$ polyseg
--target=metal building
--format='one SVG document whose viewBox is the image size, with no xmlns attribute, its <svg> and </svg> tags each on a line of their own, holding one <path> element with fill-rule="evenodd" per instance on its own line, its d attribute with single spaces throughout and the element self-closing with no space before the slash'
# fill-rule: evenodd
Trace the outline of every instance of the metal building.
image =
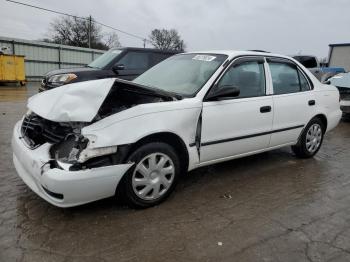
<svg viewBox="0 0 350 262">
<path fill-rule="evenodd" d="M 350 43 L 344 43 L 340 44 L 330 44 L 328 65 L 331 67 L 343 67 L 347 72 L 350 71 Z"/>
<path fill-rule="evenodd" d="M 48 43 L 37 41 L 32 41 L 14 38 L 0 37 L 0 47 L 9 47 L 3 50 L 8 50 L 9 54 L 21 55 L 25 56 L 25 63 L 26 79 L 30 81 L 33 80 L 41 80 L 42 76 L 47 72 L 55 69 L 77 67 L 86 65 L 101 55 L 105 51 L 94 49 L 75 47 Z"/>
</svg>

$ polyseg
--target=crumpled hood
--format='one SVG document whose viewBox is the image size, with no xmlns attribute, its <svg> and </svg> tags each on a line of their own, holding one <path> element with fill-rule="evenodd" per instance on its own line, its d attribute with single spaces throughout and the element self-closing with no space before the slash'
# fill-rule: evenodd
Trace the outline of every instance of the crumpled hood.
<svg viewBox="0 0 350 262">
<path fill-rule="evenodd" d="M 96 115 L 103 102 L 108 94 L 116 79 L 117 78 L 105 78 L 107 79 L 102 79 L 82 82 L 69 84 L 37 94 L 32 97 L 28 100 L 28 108 L 38 115 L 46 119 L 57 122 L 91 122 Z"/>
</svg>

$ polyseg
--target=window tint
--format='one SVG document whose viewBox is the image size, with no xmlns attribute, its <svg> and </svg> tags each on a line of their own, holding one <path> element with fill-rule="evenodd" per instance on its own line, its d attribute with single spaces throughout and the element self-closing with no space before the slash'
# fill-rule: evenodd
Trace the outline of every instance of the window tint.
<svg viewBox="0 0 350 262">
<path fill-rule="evenodd" d="M 147 69 L 149 66 L 149 55 L 148 53 L 136 52 L 129 52 L 119 60 L 116 64 L 123 64 L 126 70 L 139 69 Z"/>
<path fill-rule="evenodd" d="M 300 90 L 300 86 L 298 72 L 295 66 L 285 63 L 275 63 L 271 62 L 273 63 L 269 63 L 273 84 L 274 94 L 282 94 L 299 92 Z"/>
<path fill-rule="evenodd" d="M 298 71 L 300 79 L 300 81 L 301 91 L 305 91 L 310 90 L 310 87 L 308 82 L 306 78 L 303 73 L 299 70 Z"/>
<path fill-rule="evenodd" d="M 240 94 L 238 97 L 242 98 L 245 97 L 252 97 L 261 96 L 265 95 L 265 88 L 264 65 L 261 63 L 251 61 L 253 62 L 246 62 L 239 65 L 229 68 L 221 79 L 218 85 L 220 88 L 224 86 L 232 86 L 240 88 Z"/>
</svg>

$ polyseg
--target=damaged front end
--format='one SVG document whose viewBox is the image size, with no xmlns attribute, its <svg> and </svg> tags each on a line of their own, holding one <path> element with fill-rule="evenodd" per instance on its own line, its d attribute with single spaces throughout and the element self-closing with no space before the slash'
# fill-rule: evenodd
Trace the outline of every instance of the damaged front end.
<svg viewBox="0 0 350 262">
<path fill-rule="evenodd" d="M 46 92 L 41 93 L 31 98 L 28 104 L 29 111 L 20 122 L 16 124 L 12 138 L 13 160 L 17 172 L 24 182 L 36 193 L 49 202 L 60 207 L 70 207 L 108 197 L 113 196 L 120 179 L 134 163 L 126 163 L 132 144 L 123 144 L 103 146 L 96 146 L 99 139 L 98 135 L 84 134 L 83 129 L 105 118 L 141 104 L 173 101 L 180 98 L 172 95 L 143 87 L 127 81 L 111 79 L 101 79 L 62 86 Z"/>
<path fill-rule="evenodd" d="M 87 123 L 71 122 L 54 122 L 41 117 L 32 112 L 31 112 L 24 117 L 21 128 L 21 137 L 30 148 L 34 149 L 46 143 L 53 144 L 50 148 L 50 160 L 55 166 L 69 170 L 77 170 L 108 165 L 118 164 L 112 156 L 118 151 L 116 146 L 106 148 L 86 149 L 89 143 L 89 139 L 81 135 L 81 130 Z M 105 155 L 110 155 L 110 157 L 101 157 Z M 96 157 L 100 159 L 90 160 Z"/>
<path fill-rule="evenodd" d="M 42 109 L 43 105 L 38 111 L 38 102 L 42 102 L 42 97 L 32 99 L 29 108 L 37 111 L 37 113 L 30 110 L 26 115 L 23 120 L 21 128 L 21 137 L 32 150 L 46 143 L 51 144 L 50 151 L 50 160 L 54 166 L 71 171 L 83 170 L 105 166 L 116 165 L 124 162 L 129 151 L 131 145 L 113 145 L 106 147 L 98 148 L 94 148 L 94 143 L 97 138 L 92 136 L 82 136 L 81 131 L 84 127 L 92 124 L 102 119 L 141 104 L 154 103 L 176 100 L 180 98 L 167 93 L 160 92 L 140 86 L 124 80 L 115 80 L 109 89 L 104 89 L 105 94 L 101 93 L 99 97 L 91 101 L 92 96 L 88 94 L 85 101 L 80 98 L 85 95 L 86 89 L 77 97 L 78 91 L 69 89 L 63 94 L 54 94 L 55 98 L 47 97 L 47 100 L 56 105 L 51 110 L 47 111 Z M 91 107 L 88 115 L 83 115 L 81 111 L 87 107 L 90 102 L 94 102 L 92 106 L 95 108 L 95 113 L 91 115 Z M 52 92 L 56 91 L 66 86 L 42 93 L 39 96 L 46 96 Z M 67 101 L 52 101 L 57 97 L 63 97 Z M 81 110 L 74 110 L 70 112 L 66 109 L 73 106 Z M 97 104 L 95 100 L 99 100 Z M 60 107 L 56 107 L 59 103 Z M 74 121 L 66 121 L 70 119 Z M 90 85 L 85 87 L 90 88 Z M 72 89 L 76 86 L 71 86 Z"/>
<path fill-rule="evenodd" d="M 114 146 L 102 148 L 87 148 L 89 144 L 94 141 L 94 138 L 81 136 L 81 129 L 88 124 L 84 123 L 74 122 L 54 122 L 43 118 L 30 111 L 24 118 L 20 129 L 21 133 L 21 139 L 23 139 L 28 147 L 33 150 L 47 143 L 51 144 L 49 152 L 51 165 L 63 169 L 73 171 L 104 166 L 119 164 L 122 159 L 117 153 L 118 147 Z M 121 146 L 120 153 L 125 152 L 124 147 L 126 146 Z"/>
</svg>

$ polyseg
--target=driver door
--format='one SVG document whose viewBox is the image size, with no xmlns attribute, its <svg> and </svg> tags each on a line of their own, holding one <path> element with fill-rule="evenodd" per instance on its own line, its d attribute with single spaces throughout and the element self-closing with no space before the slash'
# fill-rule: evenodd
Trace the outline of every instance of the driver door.
<svg viewBox="0 0 350 262">
<path fill-rule="evenodd" d="M 236 97 L 227 98 L 214 101 L 203 101 L 201 143 L 200 154 L 200 163 L 208 162 L 222 159 L 257 151 L 268 147 L 271 135 L 273 116 L 273 103 L 272 96 L 266 96 L 267 84 L 265 77 L 267 68 L 264 57 L 249 57 L 236 60 L 226 71 L 213 88 L 219 88 L 231 86 L 240 89 L 240 94 Z"/>
</svg>

